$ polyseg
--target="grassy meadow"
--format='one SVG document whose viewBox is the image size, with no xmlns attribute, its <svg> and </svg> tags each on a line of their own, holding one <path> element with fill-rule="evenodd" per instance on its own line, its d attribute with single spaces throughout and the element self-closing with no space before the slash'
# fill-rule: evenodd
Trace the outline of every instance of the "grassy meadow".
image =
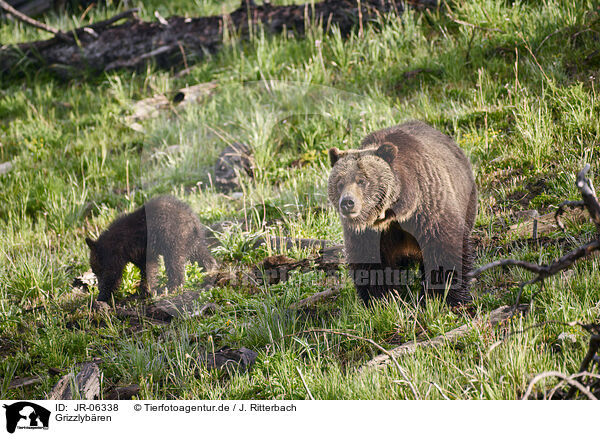
<svg viewBox="0 0 600 436">
<path fill-rule="evenodd" d="M 545 264 L 596 236 L 591 223 L 574 224 L 534 241 L 507 231 L 522 211 L 534 209 L 541 214 L 554 211 L 561 201 L 579 199 L 574 177 L 586 162 L 592 165 L 591 179 L 600 169 L 600 105 L 598 101 L 600 65 L 600 3 L 590 0 L 499 1 L 475 0 L 428 12 L 407 9 L 403 16 L 387 15 L 343 39 L 335 26 L 328 33 L 313 25 L 305 35 L 270 35 L 259 30 L 244 41 L 228 35 L 221 51 L 192 66 L 185 76 L 150 65 L 142 71 L 119 71 L 64 80 L 46 71 L 25 70 L 22 76 L 0 75 L 0 163 L 12 162 L 12 170 L 0 175 L 0 398 L 43 399 L 60 377 L 82 362 L 100 358 L 105 393 L 115 386 L 140 385 L 140 399 L 309 399 L 519 399 L 533 376 L 544 371 L 576 372 L 587 350 L 588 334 L 578 328 L 550 323 L 507 337 L 507 333 L 550 320 L 592 322 L 600 317 L 600 266 L 597 256 L 582 260 L 571 269 L 548 280 L 540 294 L 538 285 L 525 287 L 522 301 L 532 304 L 529 313 L 497 328 L 482 324 L 456 343 L 422 350 L 398 360 L 414 390 L 395 366 L 360 372 L 359 367 L 380 352 L 366 341 L 325 333 L 304 333 L 311 329 L 330 329 L 371 339 L 386 348 L 440 335 L 502 305 L 513 303 L 520 283 L 532 275 L 514 268 L 486 272 L 473 287 L 473 307 L 452 310 L 433 298 L 425 307 L 413 304 L 410 291 L 366 308 L 347 279 L 338 297 L 306 310 L 290 310 L 290 304 L 329 287 L 323 272 L 293 273 L 289 281 L 274 285 L 216 287 L 203 293 L 199 303 L 215 302 L 219 309 L 205 317 L 185 316 L 165 325 L 131 326 L 129 320 L 91 310 L 97 292 L 73 292 L 72 280 L 89 269 L 85 236 L 96 236 L 120 213 L 132 211 L 156 194 L 171 193 L 191 204 L 204 223 L 237 222 L 222 232 L 214 255 L 227 268 L 247 269 L 268 255 L 281 253 L 298 259 L 315 254 L 305 250 L 278 251 L 252 247 L 254 239 L 264 234 L 343 241 L 337 212 L 327 203 L 328 148 L 354 148 L 369 131 L 418 118 L 453 136 L 472 162 L 479 191 L 479 208 L 474 235 L 477 266 L 506 256 Z M 210 173 L 216 156 L 230 141 L 246 142 L 255 151 L 255 178 L 243 180 L 242 195 L 223 195 L 214 189 Z M 217 87 L 198 104 L 168 110 L 131 128 L 130 116 L 134 102 L 159 94 L 172 95 L 181 87 L 210 82 Z M 134 3 L 144 20 L 154 20 L 155 9 L 163 16 L 219 14 L 237 7 L 238 1 L 177 0 L 164 4 L 154 0 Z M 224 347 L 247 347 L 259 353 L 255 365 L 247 372 L 210 371 L 195 362 L 200 352 Z M 67 29 L 109 17 L 127 8 L 109 1 L 105 6 L 40 18 L 55 27 Z M 1 45 L 46 38 L 46 34 L 14 21 L 0 21 Z M 115 300 L 126 301 L 135 292 L 140 273 L 128 267 Z M 185 292 L 200 285 L 205 271 L 189 265 Z M 12 379 L 39 375 L 41 382 L 22 388 L 8 389 Z M 549 379 L 537 388 L 552 387 L 557 380 Z M 558 340 L 563 332 L 574 340 Z"/>
</svg>

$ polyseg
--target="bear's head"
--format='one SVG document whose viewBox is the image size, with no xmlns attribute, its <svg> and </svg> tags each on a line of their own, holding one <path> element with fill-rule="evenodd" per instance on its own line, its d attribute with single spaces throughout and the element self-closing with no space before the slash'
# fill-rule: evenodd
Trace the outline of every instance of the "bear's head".
<svg viewBox="0 0 600 436">
<path fill-rule="evenodd" d="M 397 149 L 392 143 L 383 143 L 376 148 L 342 151 L 336 148 L 330 148 L 329 155 L 332 168 L 328 183 L 328 197 L 337 210 L 344 224 L 356 231 L 363 231 L 368 228 L 381 230 L 387 227 L 394 213 L 391 208 L 398 196 L 398 184 L 391 165 L 397 157 Z"/>
<path fill-rule="evenodd" d="M 86 236 L 85 241 L 88 246 L 90 250 L 90 266 L 92 270 L 96 277 L 100 277 L 102 270 L 101 262 L 100 259 L 100 255 L 97 242 Z"/>
<path fill-rule="evenodd" d="M 90 266 L 97 279 L 99 292 L 98 300 L 106 301 L 111 294 L 114 288 L 118 286 L 122 272 L 122 265 L 118 264 L 119 259 L 114 249 L 107 249 L 101 239 L 97 240 L 93 240 L 89 237 L 84 240 L 90 249 Z"/>
<path fill-rule="evenodd" d="M 98 301 L 107 301 L 110 297 L 112 291 L 118 287 L 121 282 L 121 277 L 123 270 L 122 258 L 114 247 L 108 247 L 105 241 L 101 237 L 95 241 L 89 238 L 85 238 L 85 242 L 90 249 L 90 266 L 94 274 L 98 280 Z"/>
</svg>

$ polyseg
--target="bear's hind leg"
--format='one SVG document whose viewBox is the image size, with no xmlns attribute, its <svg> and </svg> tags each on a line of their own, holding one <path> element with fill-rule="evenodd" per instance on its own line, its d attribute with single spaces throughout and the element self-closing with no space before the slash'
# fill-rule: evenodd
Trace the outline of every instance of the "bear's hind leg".
<svg viewBox="0 0 600 436">
<path fill-rule="evenodd" d="M 158 256 L 148 256 L 145 263 L 145 272 L 146 284 L 145 289 L 149 296 L 152 296 L 156 295 L 156 275 L 157 277 L 159 263 L 158 262 Z"/>
<path fill-rule="evenodd" d="M 426 290 L 440 296 L 446 296 L 446 301 L 449 305 L 453 306 L 470 302 L 472 299 L 469 291 L 464 285 L 462 252 L 460 252 L 461 244 L 446 244 L 432 247 L 426 247 L 424 251 L 425 277 Z"/>
</svg>

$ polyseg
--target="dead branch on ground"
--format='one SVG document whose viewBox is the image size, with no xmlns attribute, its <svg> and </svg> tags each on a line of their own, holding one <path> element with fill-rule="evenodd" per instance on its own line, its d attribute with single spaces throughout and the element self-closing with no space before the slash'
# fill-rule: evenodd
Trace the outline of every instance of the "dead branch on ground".
<svg viewBox="0 0 600 436">
<path fill-rule="evenodd" d="M 539 381 L 545 378 L 552 377 L 556 377 L 560 378 L 573 387 L 571 389 L 577 389 L 584 394 L 588 399 L 593 400 L 598 400 L 590 391 L 587 387 L 574 379 L 582 374 L 576 374 L 572 376 L 568 376 L 562 373 L 555 371 L 548 371 L 537 375 L 530 382 L 524 395 L 522 399 L 524 400 L 528 400 L 532 392 L 534 385 Z"/>
<path fill-rule="evenodd" d="M 320 301 L 336 296 L 340 293 L 340 288 L 331 288 L 324 291 L 318 292 L 304 299 L 290 305 L 290 309 L 296 310 L 311 306 Z"/>
<path fill-rule="evenodd" d="M 518 293 L 515 302 L 515 308 L 519 303 L 525 285 L 540 283 L 540 290 L 543 289 L 544 280 L 571 266 L 578 260 L 600 249 L 600 238 L 596 239 L 573 250 L 548 265 L 541 265 L 525 261 L 513 259 L 505 259 L 492 262 L 482 266 L 471 272 L 468 276 L 470 280 L 474 280 L 485 271 L 501 266 L 517 266 L 537 274 L 537 276 L 528 281 L 520 283 Z M 560 216 L 564 211 L 565 207 L 585 207 L 600 233 L 600 205 L 596 196 L 592 185 L 586 176 L 590 169 L 590 165 L 586 164 L 583 169 L 579 172 L 576 181 L 576 185 L 580 192 L 583 200 L 580 202 L 562 202 L 556 214 L 557 223 L 564 228 L 560 220 Z"/>
<path fill-rule="evenodd" d="M 389 364 L 392 357 L 397 358 L 415 353 L 418 348 L 431 348 L 438 347 L 445 344 L 455 342 L 460 338 L 465 336 L 479 326 L 486 323 L 493 326 L 503 322 L 511 318 L 514 314 L 513 308 L 509 306 L 502 306 L 487 315 L 468 324 L 463 325 L 448 332 L 428 340 L 420 342 L 411 342 L 403 344 L 381 355 L 377 356 L 366 363 L 362 368 L 379 368 Z M 528 308 L 526 305 L 522 305 L 517 309 L 522 312 L 526 312 Z"/>
</svg>

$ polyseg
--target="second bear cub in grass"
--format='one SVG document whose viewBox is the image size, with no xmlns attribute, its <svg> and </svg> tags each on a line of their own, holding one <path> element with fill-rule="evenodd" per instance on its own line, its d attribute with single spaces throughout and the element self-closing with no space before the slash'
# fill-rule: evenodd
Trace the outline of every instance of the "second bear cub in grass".
<svg viewBox="0 0 600 436">
<path fill-rule="evenodd" d="M 188 205 L 171 196 L 161 196 L 150 200 L 145 205 L 131 213 L 117 218 L 95 241 L 86 237 L 86 242 L 90 250 L 90 266 L 97 277 L 99 290 L 98 301 L 108 301 L 120 283 L 125 265 L 131 262 L 141 271 L 140 294 L 146 295 L 155 290 L 159 256 L 163 255 L 168 281 L 167 287 L 173 290 L 184 283 L 186 261 L 196 261 L 208 271 L 214 270 L 218 265 L 206 245 L 205 232 L 198 218 Z"/>
</svg>

